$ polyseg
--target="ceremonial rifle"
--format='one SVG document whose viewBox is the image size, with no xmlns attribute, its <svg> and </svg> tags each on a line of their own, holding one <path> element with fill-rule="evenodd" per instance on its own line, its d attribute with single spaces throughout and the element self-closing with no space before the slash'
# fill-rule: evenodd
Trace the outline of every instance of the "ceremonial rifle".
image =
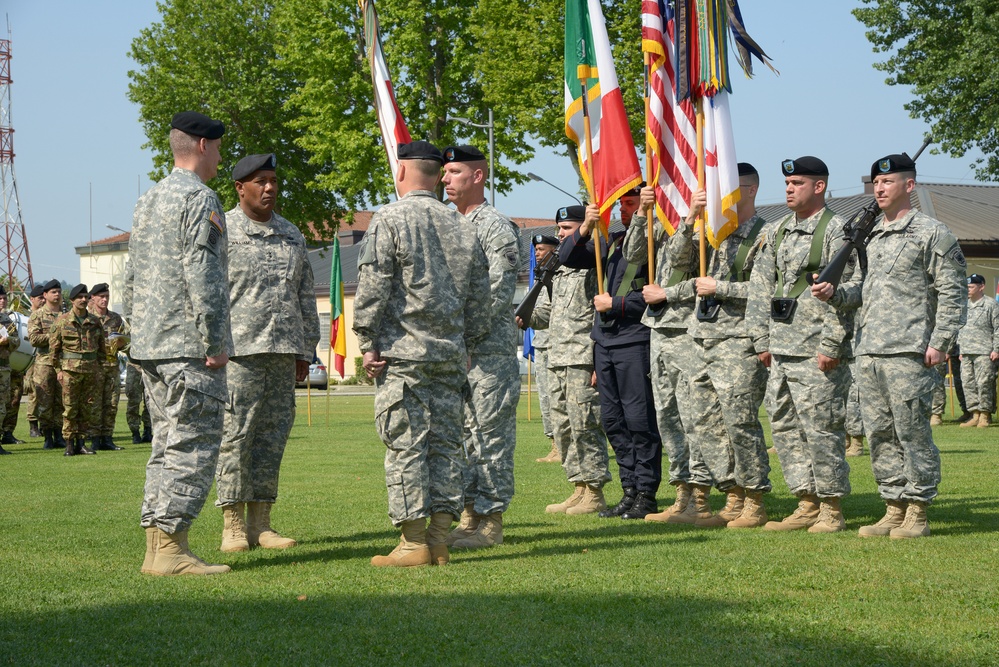
<svg viewBox="0 0 999 667">
<path fill-rule="evenodd" d="M 549 253 L 535 266 L 536 281 L 518 307 L 515 312 L 515 317 L 520 318 L 526 327 L 530 326 L 530 320 L 542 288 L 547 288 L 550 300 L 552 293 L 552 282 L 556 272 L 561 265 L 557 250 Z"/>
</svg>

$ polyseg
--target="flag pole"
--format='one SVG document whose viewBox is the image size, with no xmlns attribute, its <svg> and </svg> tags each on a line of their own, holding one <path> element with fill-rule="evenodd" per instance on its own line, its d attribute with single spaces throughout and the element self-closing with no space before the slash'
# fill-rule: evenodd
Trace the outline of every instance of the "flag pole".
<svg viewBox="0 0 999 667">
<path fill-rule="evenodd" d="M 333 346 L 331 342 L 328 352 L 327 372 L 328 376 L 327 381 L 325 408 L 326 416 L 326 426 L 329 427 L 330 423 L 329 421 L 330 417 L 330 401 L 331 389 L 330 374 L 332 367 Z"/>
<path fill-rule="evenodd" d="M 644 54 L 644 76 L 645 80 L 644 95 L 646 134 L 645 150 L 646 164 L 646 185 L 651 186 L 653 182 L 653 163 L 649 127 L 650 105 L 650 79 L 651 55 L 647 50 Z M 647 236 L 648 282 L 653 283 L 656 278 L 653 219 L 655 204 L 651 203 L 646 210 Z"/>
<path fill-rule="evenodd" d="M 307 423 L 310 428 L 312 425 L 312 416 L 311 393 L 311 379 L 308 373 L 306 377 L 307 401 Z"/>
<path fill-rule="evenodd" d="M 704 121 L 703 98 L 697 98 L 696 103 L 697 166 L 698 188 L 702 190 L 705 186 L 705 160 L 704 137 Z M 707 242 L 706 237 L 707 225 L 705 220 L 706 208 L 698 217 L 698 222 L 700 226 L 699 253 L 700 277 L 706 277 L 707 262 L 706 251 Z"/>
<path fill-rule="evenodd" d="M 586 153 L 587 157 L 586 164 L 588 191 L 590 202 L 600 206 L 600 202 L 597 202 L 594 195 L 595 189 L 591 125 L 588 110 L 588 104 L 587 75 L 581 75 L 580 80 L 582 92 L 582 107 L 585 133 L 586 137 Z M 601 228 L 599 220 L 596 230 L 591 230 L 591 234 L 594 244 L 598 294 L 604 294 L 603 271 L 599 233 Z"/>
<path fill-rule="evenodd" d="M 955 417 L 955 410 L 954 405 L 956 401 L 955 396 L 955 387 L 952 362 L 951 358 L 948 355 L 947 363 L 951 404 L 951 416 L 953 420 Z"/>
</svg>

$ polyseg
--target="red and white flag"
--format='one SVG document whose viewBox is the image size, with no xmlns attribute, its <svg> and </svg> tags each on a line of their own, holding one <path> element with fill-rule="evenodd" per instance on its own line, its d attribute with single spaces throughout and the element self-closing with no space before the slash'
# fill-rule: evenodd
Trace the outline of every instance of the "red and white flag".
<svg viewBox="0 0 999 667">
<path fill-rule="evenodd" d="M 721 241 L 739 226 L 737 204 L 740 198 L 740 192 L 736 152 L 729 107 L 729 93 L 721 89 L 716 95 L 704 99 L 705 188 L 707 196 L 707 241 L 717 249 Z"/>
</svg>

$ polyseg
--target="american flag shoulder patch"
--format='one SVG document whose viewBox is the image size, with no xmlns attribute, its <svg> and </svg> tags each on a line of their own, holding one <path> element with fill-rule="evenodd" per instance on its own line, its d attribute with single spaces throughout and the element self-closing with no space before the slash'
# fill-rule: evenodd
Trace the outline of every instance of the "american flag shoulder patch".
<svg viewBox="0 0 999 667">
<path fill-rule="evenodd" d="M 225 223 L 223 218 L 216 212 L 212 211 L 209 216 L 210 221 L 218 231 L 220 233 L 225 233 Z"/>
</svg>

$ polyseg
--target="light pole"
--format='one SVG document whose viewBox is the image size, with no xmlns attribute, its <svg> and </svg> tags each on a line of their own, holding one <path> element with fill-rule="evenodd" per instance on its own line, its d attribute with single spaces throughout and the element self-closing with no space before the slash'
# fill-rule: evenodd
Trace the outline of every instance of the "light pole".
<svg viewBox="0 0 999 667">
<path fill-rule="evenodd" d="M 557 190 L 569 196 L 575 200 L 582 206 L 582 202 L 577 197 L 550 182 L 543 178 L 531 172 L 528 172 L 528 177 L 535 181 L 543 182 L 547 184 Z"/>
<path fill-rule="evenodd" d="M 452 119 L 467 125 L 478 128 L 484 128 L 488 130 L 490 192 L 491 194 L 490 201 L 491 205 L 495 206 L 495 187 L 494 183 L 495 165 L 494 134 L 494 126 L 493 111 L 490 107 L 488 111 L 488 123 L 482 124 L 473 122 L 469 119 L 461 117 L 452 117 Z"/>
</svg>

